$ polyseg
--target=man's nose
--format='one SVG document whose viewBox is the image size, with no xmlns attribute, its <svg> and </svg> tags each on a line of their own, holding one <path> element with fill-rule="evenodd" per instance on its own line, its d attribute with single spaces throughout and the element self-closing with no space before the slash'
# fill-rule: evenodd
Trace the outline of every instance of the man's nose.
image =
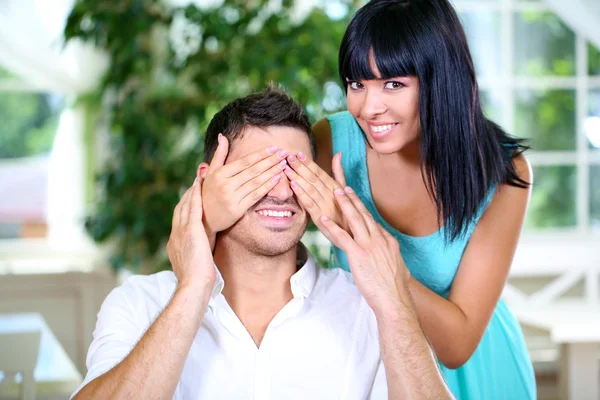
<svg viewBox="0 0 600 400">
<path fill-rule="evenodd" d="M 276 198 L 281 201 L 285 201 L 292 197 L 294 193 L 290 185 L 290 181 L 284 173 L 281 173 L 279 182 L 267 193 L 267 196 L 270 197 Z"/>
</svg>

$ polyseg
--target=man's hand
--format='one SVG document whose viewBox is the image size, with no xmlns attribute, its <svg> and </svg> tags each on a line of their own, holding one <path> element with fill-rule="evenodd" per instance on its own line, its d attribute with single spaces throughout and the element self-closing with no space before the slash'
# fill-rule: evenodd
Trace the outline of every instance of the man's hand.
<svg viewBox="0 0 600 400">
<path fill-rule="evenodd" d="M 216 280 L 216 273 L 210 244 L 202 222 L 203 211 L 201 193 L 201 178 L 197 177 L 193 184 L 185 193 L 175 208 L 173 216 L 171 235 L 167 244 L 167 251 L 174 273 L 178 279 L 180 288 L 188 286 L 200 289 L 206 289 L 209 295 Z"/>
<path fill-rule="evenodd" d="M 115 325 L 106 331 L 100 330 L 94 340 L 103 343 L 90 360 L 103 368 L 115 360 L 122 359 L 112 369 L 89 382 L 74 399 L 138 399 L 173 399 L 188 354 L 205 315 L 216 277 L 213 259 L 207 236 L 202 223 L 201 178 L 197 178 L 193 185 L 187 190 L 174 210 L 171 235 L 167 247 L 169 258 L 178 281 L 178 286 L 168 304 L 140 339 L 136 330 L 132 330 L 132 326 L 137 327 L 138 321 L 135 315 L 136 310 L 130 310 L 124 305 L 111 313 L 104 305 L 97 318 L 104 320 L 101 326 Z M 111 341 L 116 341 L 121 357 L 111 347 Z M 123 343 L 136 343 L 131 352 Z M 118 322 L 128 318 L 125 324 Z"/>
<path fill-rule="evenodd" d="M 242 217 L 247 210 L 266 195 L 279 182 L 283 170 L 287 164 L 285 158 L 289 153 L 284 150 L 280 150 L 275 146 L 259 150 L 224 166 L 229 150 L 229 144 L 227 138 L 219 134 L 219 144 L 206 174 L 202 188 L 204 215 L 203 220 L 209 236 L 214 235 L 229 228 Z"/>
</svg>

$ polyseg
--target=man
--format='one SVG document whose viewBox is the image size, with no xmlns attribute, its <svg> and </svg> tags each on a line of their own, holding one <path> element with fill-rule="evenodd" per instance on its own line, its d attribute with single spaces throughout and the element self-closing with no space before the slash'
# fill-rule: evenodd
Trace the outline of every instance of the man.
<svg viewBox="0 0 600 400">
<path fill-rule="evenodd" d="M 431 350 L 427 344 L 408 298 L 390 308 L 390 302 L 373 301 L 374 309 L 362 296 L 357 285 L 373 300 L 377 278 L 360 272 L 355 286 L 350 274 L 340 269 L 319 269 L 300 241 L 309 220 L 307 212 L 298 205 L 288 180 L 282 172 L 287 153 L 315 154 L 314 143 L 308 119 L 300 107 L 283 92 L 271 87 L 264 91 L 230 103 L 215 116 L 206 132 L 205 161 L 210 162 L 218 142 L 228 139 L 231 145 L 221 174 L 253 176 L 248 191 L 253 199 L 236 224 L 217 236 L 213 252 L 202 222 L 201 180 L 210 173 L 208 163 L 201 164 L 197 179 L 175 208 L 172 233 L 167 248 L 173 269 L 148 276 L 134 276 L 109 294 L 101 309 L 87 359 L 88 373 L 75 399 L 251 399 L 315 399 L 452 398 L 441 377 Z M 251 168 L 258 162 L 276 165 L 261 174 Z M 370 274 L 369 260 L 365 258 L 365 270 Z M 327 236 L 337 237 L 333 226 Z M 352 211 L 347 201 L 343 209 Z"/>
</svg>

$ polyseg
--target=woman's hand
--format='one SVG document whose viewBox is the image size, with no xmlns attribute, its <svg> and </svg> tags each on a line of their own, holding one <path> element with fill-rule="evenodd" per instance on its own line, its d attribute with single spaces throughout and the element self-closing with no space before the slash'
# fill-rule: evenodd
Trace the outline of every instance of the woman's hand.
<svg viewBox="0 0 600 400">
<path fill-rule="evenodd" d="M 341 163 L 341 153 L 336 154 L 332 160 L 332 168 L 335 179 L 331 177 L 313 161 L 308 160 L 304 154 L 301 152 L 296 155 L 292 154 L 287 157 L 287 162 L 289 166 L 284 169 L 285 174 L 291 182 L 291 186 L 297 198 L 300 205 L 307 211 L 318 228 L 321 229 L 321 217 L 325 216 L 334 222 L 343 229 L 347 230 L 347 225 L 344 220 L 342 213 L 335 200 L 334 191 L 345 186 L 345 178 Z"/>
<path fill-rule="evenodd" d="M 359 289 L 367 302 L 377 315 L 387 315 L 386 310 L 393 308 L 408 292 L 407 287 L 410 275 L 401 255 L 398 241 L 379 224 L 375 220 L 358 197 L 349 186 L 344 189 L 335 189 L 335 198 L 349 227 L 349 231 L 340 228 L 338 224 L 325 216 L 320 219 L 323 226 L 322 233 L 335 245 L 346 253 L 352 274 Z"/>
<path fill-rule="evenodd" d="M 289 153 L 284 150 L 278 150 L 277 146 L 262 149 L 247 155 L 225 166 L 229 146 L 227 138 L 220 135 L 217 149 L 205 176 L 202 191 L 204 210 L 204 223 L 208 233 L 213 235 L 227 229 L 240 219 L 247 210 L 266 195 L 280 180 L 282 172 L 286 165 L 286 157 Z"/>
</svg>

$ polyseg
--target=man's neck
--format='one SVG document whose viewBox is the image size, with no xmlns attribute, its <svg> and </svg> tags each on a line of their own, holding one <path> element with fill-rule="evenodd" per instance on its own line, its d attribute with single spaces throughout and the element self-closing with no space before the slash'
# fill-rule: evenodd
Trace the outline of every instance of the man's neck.
<svg viewBox="0 0 600 400">
<path fill-rule="evenodd" d="M 297 272 L 296 259 L 296 246 L 288 252 L 278 256 L 261 256 L 251 252 L 230 241 L 223 242 L 218 240 L 215 247 L 214 259 L 225 283 L 223 290 L 223 294 L 232 309 L 251 335 L 258 347 L 270 322 L 275 316 L 293 297 L 290 285 L 290 277 Z"/>
</svg>

